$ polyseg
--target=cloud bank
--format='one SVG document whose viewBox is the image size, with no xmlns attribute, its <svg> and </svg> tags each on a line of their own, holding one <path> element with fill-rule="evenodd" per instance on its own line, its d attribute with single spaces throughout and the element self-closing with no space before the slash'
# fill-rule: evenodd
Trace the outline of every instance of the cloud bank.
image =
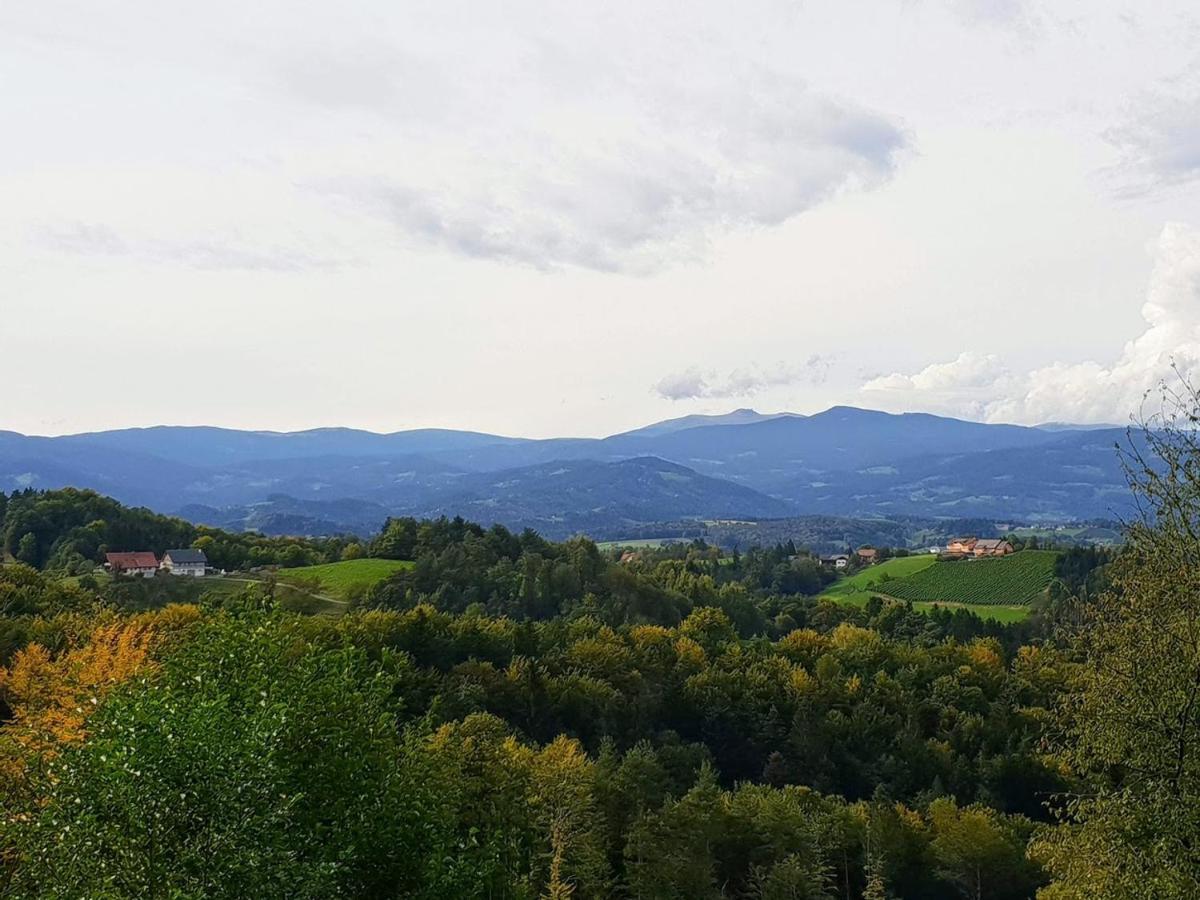
<svg viewBox="0 0 1200 900">
<path fill-rule="evenodd" d="M 449 0 L 323 6 L 268 0 L 249 5 L 221 0 L 178 16 L 102 12 L 76 0 L 50 0 L 0 13 L 0 48 L 25 68 L 41 67 L 72 108 L 59 117 L 91 140 L 75 186 L 47 177 L 57 202 L 43 202 L 31 188 L 29 200 L 56 229 L 106 228 L 123 244 L 61 239 L 58 251 L 168 259 L 197 268 L 292 268 L 306 250 L 289 232 L 304 225 L 314 241 L 353 231 L 358 249 L 435 246 L 460 256 L 531 265 L 640 273 L 706 256 L 711 240 L 728 233 L 777 225 L 845 191 L 871 187 L 889 179 L 909 139 L 898 119 L 809 82 L 823 71 L 798 49 L 808 25 L 778 0 L 750 0 L 736 7 L 705 0 L 683 7 L 618 0 L 550 4 L 528 0 L 496 4 Z M 199 234 L 156 242 L 138 237 L 139 220 Z M 239 232 L 272 234 L 270 247 L 233 252 Z M 82 59 L 97 73 L 85 84 L 61 77 Z M 50 153 L 29 154 L 37 172 L 52 171 L 39 157 L 55 157 L 69 141 L 58 140 Z M 97 179 L 87 159 L 112 161 L 108 179 Z M 174 80 L 159 88 L 162 71 Z"/>
<path fill-rule="evenodd" d="M 1014 372 L 994 356 L 965 352 L 949 362 L 932 364 L 913 374 L 895 373 L 870 380 L 860 389 L 864 400 L 892 408 L 919 408 L 993 422 L 1037 423 L 1057 420 L 1084 423 L 1124 422 L 1140 408 L 1146 394 L 1171 375 L 1172 364 L 1193 381 L 1200 379 L 1200 230 L 1181 224 L 1166 225 L 1156 244 L 1155 261 L 1142 314 L 1147 326 L 1113 361 L 1058 362 L 1027 372 Z"/>
<path fill-rule="evenodd" d="M 391 224 L 404 236 L 464 255 L 548 267 L 568 265 L 603 271 L 648 272 L 674 261 L 704 257 L 711 238 L 742 229 L 777 225 L 840 192 L 879 184 L 890 176 L 908 137 L 892 118 L 814 88 L 786 61 L 760 51 L 765 28 L 788 28 L 788 18 L 762 18 L 752 8 L 737 22 L 715 7 L 682 22 L 670 11 L 588 4 L 504 4 L 501 17 L 476 3 L 467 11 L 450 2 L 443 11 L 429 8 L 409 26 L 282 64 L 280 84 L 297 101 L 371 122 L 373 148 L 342 167 L 340 159 L 322 162 L 332 170 L 316 186 Z M 437 99 L 431 104 L 417 95 L 427 90 Z M 453 45 L 453 66 L 441 55 Z"/>
<path fill-rule="evenodd" d="M 739 368 L 723 374 L 694 367 L 667 375 L 653 386 L 654 393 L 663 398 L 675 401 L 702 398 L 725 398 L 748 397 L 769 389 L 799 384 L 818 385 L 823 383 L 833 362 L 832 357 L 814 354 L 802 362 L 781 362 L 767 367 L 755 366 Z"/>
</svg>

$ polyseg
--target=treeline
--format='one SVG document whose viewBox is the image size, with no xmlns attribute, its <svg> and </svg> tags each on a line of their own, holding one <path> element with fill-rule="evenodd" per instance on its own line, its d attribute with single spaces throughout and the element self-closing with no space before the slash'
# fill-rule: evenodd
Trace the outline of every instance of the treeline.
<svg viewBox="0 0 1200 900">
<path fill-rule="evenodd" d="M 243 569 L 255 566 L 302 566 L 338 560 L 354 538 L 324 539 L 273 538 L 251 533 L 235 533 L 193 524 L 177 518 L 160 515 L 142 508 L 129 508 L 92 491 L 69 488 L 51 491 L 26 490 L 0 496 L 0 557 L 7 556 L 31 566 L 67 574 L 86 574 L 102 561 L 107 551 L 150 550 L 160 555 L 167 549 L 189 547 L 202 548 L 212 566 L 227 569 Z"/>
<path fill-rule="evenodd" d="M 997 639 L 1007 655 L 1046 629 L 1030 624 L 1001 625 L 962 608 L 922 615 L 905 606 L 874 604 L 866 610 L 820 602 L 812 598 L 833 580 L 835 574 L 807 552 L 786 544 L 729 555 L 701 541 L 642 551 L 625 557 L 601 551 L 586 537 L 550 543 L 529 529 L 517 536 L 498 524 L 486 529 L 460 519 L 419 520 L 392 518 L 366 549 L 373 556 L 414 560 L 415 565 L 376 585 L 359 605 L 403 611 L 425 603 L 442 612 L 537 620 L 589 617 L 609 626 L 636 624 L 678 625 L 697 607 L 721 609 L 740 637 L 777 637 L 811 624 L 831 628 L 844 621 L 867 626 L 878 615 L 878 626 L 888 635 L 935 643 L 951 635 L 960 641 L 985 636 Z"/>
<path fill-rule="evenodd" d="M 536 623 L 440 613 L 424 605 L 404 612 L 364 611 L 335 620 L 259 611 L 253 594 L 239 608 L 205 612 L 186 606 L 132 617 L 64 612 L 31 628 L 56 649 L 29 642 L 0 673 L 7 722 L 0 729 L 3 876 L 11 896 L 513 897 L 774 897 L 1027 898 L 1045 876 L 1024 854 L 1045 791 L 1061 783 L 1036 757 L 1037 720 L 1061 687 L 1061 660 L 1051 651 L 1032 652 L 1006 667 L 994 642 L 947 643 L 920 650 L 844 622 L 827 631 L 798 630 L 781 641 L 743 641 L 720 610 L 701 607 L 676 626 L 606 626 L 590 618 Z"/>
</svg>

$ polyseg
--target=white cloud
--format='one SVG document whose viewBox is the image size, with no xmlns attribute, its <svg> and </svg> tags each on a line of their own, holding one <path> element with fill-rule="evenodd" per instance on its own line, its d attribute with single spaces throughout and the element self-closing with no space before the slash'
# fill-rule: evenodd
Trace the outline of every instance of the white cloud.
<svg viewBox="0 0 1200 900">
<path fill-rule="evenodd" d="M 1156 246 L 1155 262 L 1142 312 L 1147 328 L 1111 362 L 1054 363 L 1025 373 L 1012 372 L 995 357 L 966 352 L 951 362 L 931 365 L 912 375 L 897 373 L 873 379 L 861 387 L 864 399 L 893 408 L 921 408 L 990 421 L 1032 423 L 1051 421 L 1092 422 L 1123 422 L 1140 409 L 1145 395 L 1170 376 L 1173 364 L 1190 379 L 1200 379 L 1200 230 L 1179 224 L 1165 226 Z"/>
<path fill-rule="evenodd" d="M 799 73 L 757 53 L 744 53 L 747 35 L 721 15 L 681 23 L 661 13 L 609 15 L 602 7 L 505 5 L 504 23 L 472 22 L 452 7 L 381 51 L 373 40 L 366 62 L 353 44 L 310 60 L 287 62 L 286 90 L 305 103 L 358 116 L 367 109 L 384 144 L 319 181 L 320 187 L 393 224 L 403 235 L 463 254 L 547 267 L 570 265 L 604 271 L 650 272 L 668 262 L 704 256 L 711 237 L 742 229 L 777 225 L 845 190 L 876 185 L 890 176 L 908 137 L 894 120 L 813 87 Z M 436 49 L 455 26 L 466 52 L 455 52 L 453 66 L 437 66 L 422 43 L 431 39 Z M 431 79 L 438 101 L 432 106 L 412 96 L 409 81 L 422 86 Z"/>
<path fill-rule="evenodd" d="M 748 397 L 773 388 L 802 384 L 816 386 L 824 383 L 834 360 L 828 355 L 812 354 L 805 360 L 797 362 L 779 362 L 772 365 L 740 367 L 721 375 L 712 370 L 707 371 L 694 367 L 665 376 L 652 388 L 657 395 L 670 400 Z"/>
<path fill-rule="evenodd" d="M 905 403 L 919 397 L 923 408 L 975 418 L 986 418 L 991 402 L 1012 386 L 1012 376 L 996 356 L 965 351 L 955 359 L 944 363 L 934 363 L 913 374 L 895 373 L 870 379 L 861 390 L 875 400 L 891 404 L 896 402 Z"/>
<path fill-rule="evenodd" d="M 696 369 L 689 369 L 684 371 L 667 375 L 656 384 L 653 389 L 658 395 L 666 399 L 673 400 L 695 399 L 709 396 L 709 386 L 707 378 L 704 373 Z"/>
<path fill-rule="evenodd" d="M 1122 152 L 1122 163 L 1113 171 L 1124 193 L 1136 194 L 1190 181 L 1200 178 L 1200 66 L 1193 66 L 1191 70 L 1158 86 L 1155 90 L 1143 92 L 1127 109 L 1124 121 L 1106 131 L 1107 139 Z"/>
</svg>

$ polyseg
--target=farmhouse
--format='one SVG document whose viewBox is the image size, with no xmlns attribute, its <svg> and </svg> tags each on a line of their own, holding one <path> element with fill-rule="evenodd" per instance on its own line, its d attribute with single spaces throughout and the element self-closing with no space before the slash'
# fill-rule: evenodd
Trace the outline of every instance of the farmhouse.
<svg viewBox="0 0 1200 900">
<path fill-rule="evenodd" d="M 975 537 L 962 537 L 953 539 L 947 544 L 944 552 L 949 555 L 961 558 L 965 556 L 978 558 L 982 557 L 1003 556 L 1014 552 L 1014 547 L 1005 539 L 979 539 Z"/>
<path fill-rule="evenodd" d="M 197 577 L 203 577 L 206 571 L 207 561 L 205 554 L 201 550 L 191 549 L 166 550 L 162 562 L 162 569 L 174 575 Z"/>
<path fill-rule="evenodd" d="M 864 547 L 856 550 L 856 555 L 860 563 L 866 565 L 872 565 L 877 561 L 878 553 L 875 548 L 868 547 Z"/>
<path fill-rule="evenodd" d="M 982 539 L 975 542 L 973 552 L 976 557 L 993 556 L 1003 556 L 1014 552 L 1014 548 L 1007 540 L 999 539 Z"/>
<path fill-rule="evenodd" d="M 836 554 L 838 555 L 822 556 L 820 559 L 822 566 L 838 570 L 845 569 L 849 564 L 849 556 L 845 554 Z"/>
<path fill-rule="evenodd" d="M 153 577 L 159 569 L 159 561 L 153 552 L 128 552 L 106 553 L 106 566 L 113 575 L 141 575 L 145 577 Z"/>
</svg>

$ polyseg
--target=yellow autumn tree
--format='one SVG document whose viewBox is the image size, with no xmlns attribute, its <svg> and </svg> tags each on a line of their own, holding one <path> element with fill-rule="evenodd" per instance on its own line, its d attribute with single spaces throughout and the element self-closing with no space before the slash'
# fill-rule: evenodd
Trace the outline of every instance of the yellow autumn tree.
<svg viewBox="0 0 1200 900">
<path fill-rule="evenodd" d="M 153 666 L 152 654 L 158 645 L 199 618 L 199 611 L 193 606 L 173 605 L 161 611 L 105 622 L 94 627 L 86 641 L 55 656 L 42 644 L 34 643 L 17 652 L 8 668 L 0 668 L 0 696 L 12 712 L 11 720 L 0 730 L 0 772 L 8 785 L 22 781 L 29 766 L 51 761 L 65 746 L 81 742 L 86 735 L 86 721 L 102 700 L 116 686 Z"/>
</svg>

